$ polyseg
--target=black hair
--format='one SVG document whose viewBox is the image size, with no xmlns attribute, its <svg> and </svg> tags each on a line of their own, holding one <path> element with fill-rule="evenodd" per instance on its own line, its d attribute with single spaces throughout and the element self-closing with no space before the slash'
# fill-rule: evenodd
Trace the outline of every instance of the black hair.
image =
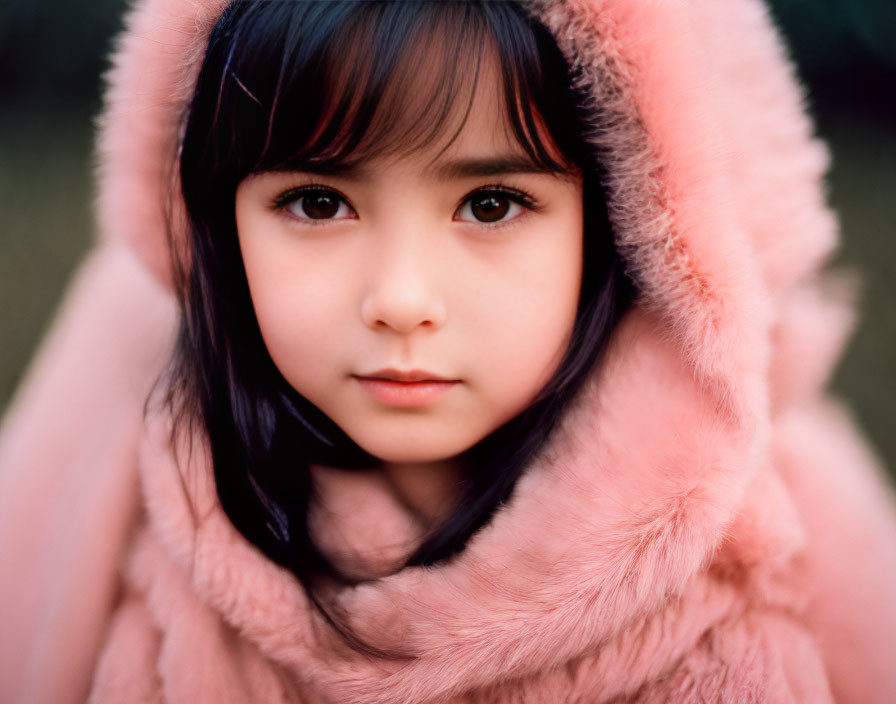
<svg viewBox="0 0 896 704">
<path fill-rule="evenodd" d="M 208 436 L 220 504 L 236 528 L 269 558 L 292 571 L 312 593 L 319 577 L 353 582 L 332 565 L 309 534 L 308 516 L 315 499 L 309 464 L 367 469 L 379 463 L 284 380 L 267 352 L 254 313 L 239 250 L 233 205 L 238 184 L 249 174 L 269 170 L 339 167 L 387 153 L 410 152 L 436 142 L 472 102 L 478 71 L 488 51 L 500 65 L 509 127 L 531 162 L 559 174 L 581 169 L 584 194 L 584 277 L 572 339 L 560 367 L 530 407 L 471 448 L 463 457 L 473 470 L 464 478 L 463 495 L 451 515 L 425 538 L 406 564 L 427 565 L 455 556 L 505 501 L 596 363 L 632 293 L 612 240 L 599 160 L 584 138 L 589 126 L 569 68 L 549 32 L 514 1 L 237 0 L 227 7 L 212 32 L 185 123 L 179 165 L 190 233 L 185 256 L 180 257 L 183 314 L 168 395 L 180 419 L 196 420 Z M 436 80 L 416 81 L 413 102 L 404 100 L 409 73 L 422 48 Z"/>
</svg>

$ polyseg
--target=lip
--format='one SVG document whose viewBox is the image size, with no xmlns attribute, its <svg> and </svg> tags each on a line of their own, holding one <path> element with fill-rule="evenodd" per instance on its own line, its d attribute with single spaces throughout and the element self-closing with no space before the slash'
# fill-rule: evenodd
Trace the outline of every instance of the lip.
<svg viewBox="0 0 896 704">
<path fill-rule="evenodd" d="M 385 369 L 368 374 L 352 376 L 363 389 L 376 400 L 387 406 L 407 408 L 424 406 L 434 402 L 461 381 L 454 379 L 449 379 L 425 370 L 407 370 Z"/>
<path fill-rule="evenodd" d="M 453 382 L 458 380 L 447 378 L 426 370 L 415 369 L 411 370 L 401 370 L 393 368 L 384 369 L 365 374 L 355 375 L 358 378 L 393 381 L 400 382 Z"/>
</svg>

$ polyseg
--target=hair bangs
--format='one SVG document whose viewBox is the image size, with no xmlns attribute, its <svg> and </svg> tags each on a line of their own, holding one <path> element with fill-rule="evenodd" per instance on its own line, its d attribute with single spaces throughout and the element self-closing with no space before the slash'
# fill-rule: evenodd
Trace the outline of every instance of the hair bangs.
<svg viewBox="0 0 896 704">
<path fill-rule="evenodd" d="M 516 7 L 506 3 L 427 0 L 407 2 L 307 1 L 248 3 L 244 12 L 239 2 L 232 6 L 223 39 L 227 46 L 216 104 L 216 131 L 228 141 L 213 150 L 229 164 L 237 181 L 252 172 L 272 170 L 306 170 L 338 172 L 373 158 L 418 152 L 435 144 L 447 149 L 462 131 L 478 91 L 486 89 L 481 79 L 487 67 L 495 71 L 504 90 L 505 124 L 510 134 L 536 166 L 554 172 L 570 171 L 576 161 L 545 123 L 549 96 L 529 19 Z"/>
</svg>

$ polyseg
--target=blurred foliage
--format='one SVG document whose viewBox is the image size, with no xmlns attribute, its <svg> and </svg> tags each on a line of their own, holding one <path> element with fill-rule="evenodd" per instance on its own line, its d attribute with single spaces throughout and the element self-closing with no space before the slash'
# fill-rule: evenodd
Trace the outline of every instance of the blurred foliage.
<svg viewBox="0 0 896 704">
<path fill-rule="evenodd" d="M 97 95 L 98 77 L 104 67 L 110 37 L 121 25 L 120 15 L 125 4 L 122 0 L 5 0 L 0 5 L 0 105 L 8 108 L 14 103 L 52 102 L 57 103 L 83 102 Z"/>
<path fill-rule="evenodd" d="M 896 67 L 896 3 L 891 0 L 774 0 L 771 5 L 792 46 L 796 47 L 800 64 L 805 73 L 835 75 L 850 69 L 850 65 L 858 63 Z"/>
<path fill-rule="evenodd" d="M 119 26 L 124 0 L 44 0 L 6 0 L 0 7 L 0 104 L 8 106 L 13 102 L 37 100 L 67 101 L 88 99 L 96 94 L 98 76 L 103 66 L 110 37 Z M 896 0 L 771 0 L 773 11 L 786 33 L 805 75 L 854 76 L 855 65 L 896 68 Z"/>
<path fill-rule="evenodd" d="M 90 160 L 92 135 L 91 118 L 99 108 L 100 81 L 113 36 L 120 27 L 126 0 L 4 0 L 0 5 L 0 297 L 0 338 L 3 342 L 0 364 L 0 412 L 5 406 L 60 297 L 66 280 L 92 238 L 90 207 L 93 196 Z M 893 427 L 896 400 L 896 202 L 896 0 L 771 0 L 772 12 L 782 28 L 807 85 L 809 100 L 823 137 L 830 142 L 834 158 L 830 181 L 832 203 L 841 215 L 844 244 L 837 263 L 859 269 L 865 280 L 860 327 L 835 378 L 835 390 L 847 398 L 890 467 L 896 470 L 896 434 Z"/>
</svg>

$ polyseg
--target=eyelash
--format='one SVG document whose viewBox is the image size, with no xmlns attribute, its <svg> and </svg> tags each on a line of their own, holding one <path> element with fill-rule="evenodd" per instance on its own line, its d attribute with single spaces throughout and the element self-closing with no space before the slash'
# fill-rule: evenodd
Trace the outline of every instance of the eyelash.
<svg viewBox="0 0 896 704">
<path fill-rule="evenodd" d="M 325 193 L 334 194 L 341 202 L 346 204 L 354 214 L 354 209 L 343 194 L 331 186 L 314 183 L 310 183 L 305 185 L 288 189 L 277 196 L 272 203 L 273 209 L 279 212 L 283 212 L 286 216 L 307 226 L 322 226 L 331 223 L 332 219 L 299 218 L 285 213 L 286 209 L 306 195 L 317 193 Z"/>
<path fill-rule="evenodd" d="M 479 221 L 475 224 L 480 227 L 496 228 L 510 226 L 526 215 L 525 211 L 540 212 L 543 208 L 528 194 L 522 190 L 498 184 L 481 187 L 466 195 L 455 210 L 455 215 L 460 212 L 463 207 L 476 196 L 483 196 L 495 194 L 505 198 L 525 209 L 523 213 L 509 220 L 501 220 L 493 223 Z"/>
<path fill-rule="evenodd" d="M 467 203 L 477 196 L 484 196 L 494 194 L 506 198 L 522 207 L 527 211 L 538 212 L 542 211 L 542 206 L 525 191 L 500 184 L 493 184 L 480 187 L 465 195 L 453 212 L 455 217 Z M 283 213 L 289 206 L 308 194 L 325 192 L 333 194 L 354 213 L 354 209 L 347 198 L 340 192 L 331 186 L 315 183 L 310 183 L 305 185 L 288 189 L 277 196 L 272 203 L 272 209 Z M 319 226 L 326 225 L 332 222 L 332 218 L 319 219 L 307 218 L 298 218 L 287 213 L 286 216 L 298 221 L 307 226 Z M 475 224 L 481 227 L 493 228 L 508 226 L 515 223 L 521 217 L 526 217 L 525 213 L 508 221 L 487 222 L 479 221 Z"/>
</svg>

